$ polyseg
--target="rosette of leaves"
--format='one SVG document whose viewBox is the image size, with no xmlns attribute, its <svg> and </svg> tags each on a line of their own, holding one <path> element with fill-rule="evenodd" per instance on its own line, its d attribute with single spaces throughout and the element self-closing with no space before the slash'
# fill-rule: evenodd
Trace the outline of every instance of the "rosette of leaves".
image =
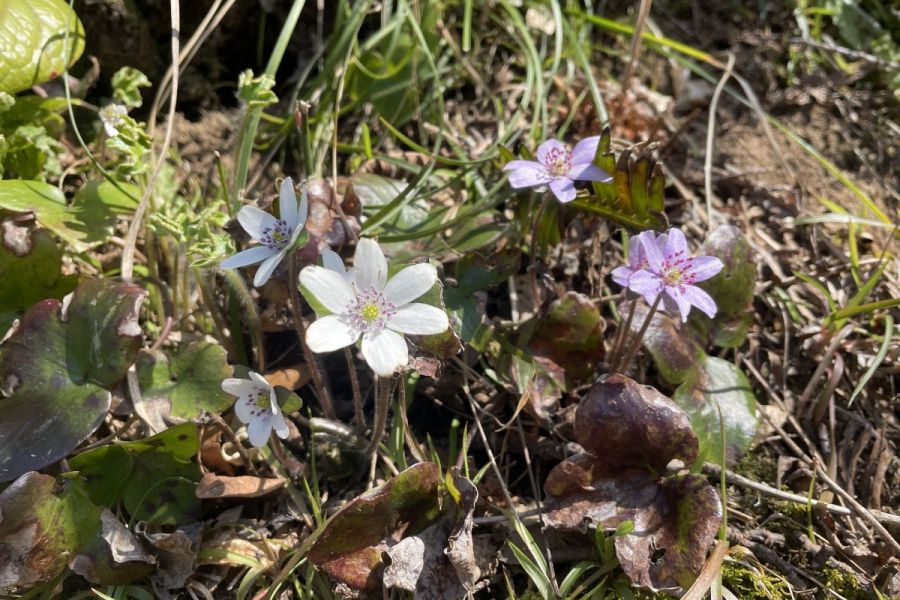
<svg viewBox="0 0 900 600">
<path fill-rule="evenodd" d="M 663 380 L 677 387 L 673 394 L 674 401 L 691 416 L 692 425 L 701 442 L 698 461 L 725 462 L 732 465 L 748 450 L 759 424 L 755 397 L 748 379 L 738 366 L 726 360 L 707 355 L 706 349 L 709 344 L 731 348 L 742 344 L 753 321 L 752 300 L 757 277 L 755 258 L 747 240 L 736 227 L 722 226 L 712 232 L 699 253 L 719 257 L 725 266 L 715 277 L 696 285 L 706 290 L 716 302 L 718 310 L 713 319 L 695 310 L 686 325 L 663 312 L 655 312 L 642 340 L 642 344 L 652 357 Z M 649 310 L 647 306 L 638 301 L 631 325 L 632 332 L 636 334 L 642 327 Z M 722 423 L 725 431 L 725 445 L 722 444 Z M 629 309 L 627 303 L 620 306 L 623 312 Z"/>
<path fill-rule="evenodd" d="M 101 425 L 110 406 L 111 398 L 109 388 L 121 380 L 135 359 L 144 339 L 138 322 L 139 310 L 146 292 L 137 285 L 106 279 L 86 281 L 76 288 L 67 305 L 54 299 L 40 301 L 23 316 L 17 328 L 0 347 L 0 433 L 0 482 L 14 479 L 28 471 L 40 469 L 63 458 Z"/>
<path fill-rule="evenodd" d="M 676 593 L 689 587 L 701 569 L 708 549 L 720 527 L 722 512 L 720 499 L 714 488 L 700 474 L 668 473 L 667 468 L 674 459 L 688 465 L 697 458 L 699 443 L 687 414 L 668 398 L 649 386 L 643 386 L 619 373 L 596 383 L 580 401 L 575 418 L 575 438 L 585 450 L 558 464 L 548 476 L 544 486 L 547 493 L 545 521 L 549 527 L 567 531 L 585 531 L 598 528 L 614 530 L 629 520 L 633 528 L 623 527 L 615 539 L 615 551 L 623 570 L 636 585 Z"/>
</svg>

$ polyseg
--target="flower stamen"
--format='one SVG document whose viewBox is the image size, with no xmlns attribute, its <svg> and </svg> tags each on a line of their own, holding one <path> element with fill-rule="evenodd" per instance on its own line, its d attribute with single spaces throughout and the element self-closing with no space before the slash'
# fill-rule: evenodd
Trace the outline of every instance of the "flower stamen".
<svg viewBox="0 0 900 600">
<path fill-rule="evenodd" d="M 280 251 L 286 246 L 290 239 L 292 231 L 284 219 L 279 219 L 272 225 L 263 229 L 260 242 L 271 249 Z"/>
</svg>

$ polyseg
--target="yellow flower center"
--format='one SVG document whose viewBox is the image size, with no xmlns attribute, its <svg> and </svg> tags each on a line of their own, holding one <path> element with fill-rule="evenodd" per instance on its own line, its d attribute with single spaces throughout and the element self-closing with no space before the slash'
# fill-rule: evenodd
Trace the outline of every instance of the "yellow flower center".
<svg viewBox="0 0 900 600">
<path fill-rule="evenodd" d="M 270 406 L 270 398 L 268 392 L 262 389 L 258 394 L 255 403 L 256 407 L 262 409 L 268 409 Z"/>
<path fill-rule="evenodd" d="M 666 280 L 671 284 L 676 285 L 680 283 L 683 278 L 683 274 L 681 270 L 677 269 L 671 269 L 666 275 Z"/>
<path fill-rule="evenodd" d="M 363 306 L 361 310 L 361 315 L 366 322 L 371 322 L 378 318 L 381 312 L 378 306 L 370 303 Z"/>
</svg>

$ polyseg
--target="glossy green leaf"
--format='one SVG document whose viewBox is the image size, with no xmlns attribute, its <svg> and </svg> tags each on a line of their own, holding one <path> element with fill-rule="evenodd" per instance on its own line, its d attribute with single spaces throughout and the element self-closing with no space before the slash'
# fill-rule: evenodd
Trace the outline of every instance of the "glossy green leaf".
<svg viewBox="0 0 900 600">
<path fill-rule="evenodd" d="M 90 235 L 84 224 L 80 222 L 77 212 L 66 205 L 65 197 L 56 186 L 40 182 L 17 179 L 15 180 L 0 180 L 0 208 L 19 213 L 32 213 L 39 224 L 48 229 L 65 241 L 74 252 L 83 252 L 91 247 Z"/>
<path fill-rule="evenodd" d="M 79 58 L 84 48 L 84 31 L 81 22 L 64 0 L 4 0 L 0 5 L 0 92 L 15 93 L 57 77 Z"/>
<path fill-rule="evenodd" d="M 72 217 L 78 221 L 72 226 L 85 233 L 84 241 L 89 244 L 106 243 L 111 235 L 119 217 L 132 215 L 137 207 L 140 191 L 136 185 L 118 181 L 118 187 L 104 179 L 86 182 L 74 196 L 71 207 Z"/>
<path fill-rule="evenodd" d="M 180 346 L 174 354 L 170 356 L 160 351 L 143 351 L 137 359 L 137 368 L 144 400 L 163 400 L 168 402 L 170 409 L 169 416 L 179 420 L 193 419 L 205 412 L 221 413 L 229 408 L 233 402 L 233 397 L 222 391 L 220 386 L 223 379 L 230 377 L 232 371 L 227 362 L 227 352 L 219 345 L 207 342 L 198 342 Z"/>
<path fill-rule="evenodd" d="M 690 415 L 692 427 L 700 440 L 700 459 L 721 464 L 723 453 L 721 440 L 719 412 L 721 413 L 725 428 L 726 440 L 725 456 L 728 464 L 733 464 L 744 455 L 749 448 L 759 424 L 756 402 L 749 380 L 733 363 L 719 358 L 703 355 L 698 362 L 696 369 L 683 384 L 676 389 L 673 398 L 678 405 Z"/>
<path fill-rule="evenodd" d="M 137 308 L 146 293 L 138 286 L 107 280 L 92 280 L 76 288 L 63 321 L 60 301 L 48 300 L 40 302 L 25 314 L 18 328 L 0 349 L 0 389 L 7 397 L 0 400 L 0 481 L 9 481 L 28 471 L 39 469 L 64 457 L 101 424 L 110 406 L 110 393 L 104 388 L 120 380 L 134 360 L 143 337 L 137 322 Z"/>
</svg>

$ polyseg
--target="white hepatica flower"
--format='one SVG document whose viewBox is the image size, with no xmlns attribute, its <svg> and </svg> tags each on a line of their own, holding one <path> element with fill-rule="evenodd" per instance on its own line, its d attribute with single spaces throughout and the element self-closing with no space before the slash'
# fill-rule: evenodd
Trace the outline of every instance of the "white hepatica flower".
<svg viewBox="0 0 900 600">
<path fill-rule="evenodd" d="M 116 137 L 118 134 L 118 126 L 122 124 L 123 120 L 123 116 L 127 115 L 127 108 L 121 104 L 110 104 L 101 108 L 98 112 L 99 116 L 104 127 L 105 132 L 108 137 Z"/>
<path fill-rule="evenodd" d="M 281 185 L 279 197 L 280 220 L 256 207 L 250 206 L 243 206 L 236 217 L 243 228 L 259 245 L 246 249 L 228 258 L 221 263 L 221 268 L 236 268 L 262 262 L 254 277 L 253 286 L 259 287 L 266 283 L 278 265 L 297 240 L 305 225 L 308 213 L 308 199 L 305 187 L 298 204 L 291 178 L 286 178 Z"/>
<path fill-rule="evenodd" d="M 266 444 L 273 429 L 279 437 L 283 439 L 287 438 L 289 430 L 278 404 L 274 388 L 260 374 L 250 371 L 250 379 L 229 378 L 224 380 L 221 385 L 223 391 L 237 397 L 234 407 L 236 415 L 241 422 L 247 424 L 248 435 L 252 446 L 261 447 Z"/>
<path fill-rule="evenodd" d="M 377 242 L 370 239 L 360 239 L 355 252 L 353 269 L 346 271 L 334 264 L 334 256 L 324 256 L 326 267 L 308 266 L 300 273 L 300 283 L 332 314 L 319 318 L 307 329 L 306 342 L 311 350 L 318 353 L 333 351 L 351 345 L 362 337 L 361 348 L 365 360 L 378 376 L 387 377 L 408 363 L 408 347 L 402 334 L 427 335 L 442 333 L 449 328 L 447 313 L 437 307 L 412 301 L 429 291 L 438 280 L 435 268 L 431 264 L 423 263 L 406 267 L 389 280 L 387 262 Z"/>
</svg>

